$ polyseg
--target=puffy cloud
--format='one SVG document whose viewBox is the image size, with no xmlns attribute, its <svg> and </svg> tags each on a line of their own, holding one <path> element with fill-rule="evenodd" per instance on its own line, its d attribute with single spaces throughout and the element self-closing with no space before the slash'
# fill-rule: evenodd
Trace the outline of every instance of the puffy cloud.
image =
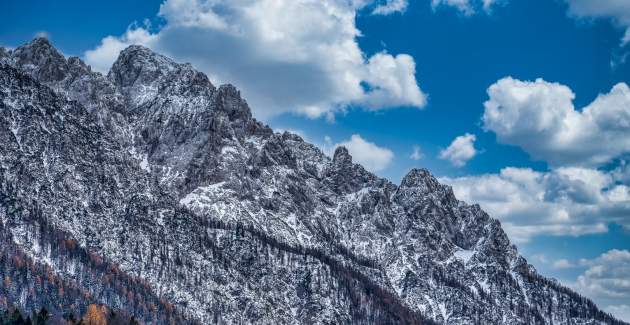
<svg viewBox="0 0 630 325">
<path fill-rule="evenodd" d="M 569 87 L 539 79 L 532 82 L 526 82 L 504 77 L 488 89 L 489 100 L 485 104 L 483 123 L 486 130 L 495 132 L 500 142 L 521 147 L 533 157 L 549 162 L 553 169 L 544 173 L 525 168 L 504 168 L 500 173 L 456 178 L 444 178 L 440 180 L 452 186 L 458 199 L 478 203 L 493 216 L 499 218 L 513 242 L 523 243 L 538 235 L 578 235 L 606 232 L 608 223 L 618 223 L 630 229 L 630 187 L 626 185 L 630 180 L 630 169 L 623 159 L 618 167 L 611 171 L 594 169 L 630 153 L 630 90 L 627 84 L 620 83 L 585 107 L 577 109 L 573 103 L 575 95 Z M 622 320 L 630 320 L 630 306 L 625 304 L 630 296 L 630 251 L 612 250 L 593 260 L 583 260 L 579 265 L 566 259 L 550 261 L 541 253 L 533 258 L 556 269 L 576 268 L 587 265 L 587 270 L 576 281 L 579 292 L 601 300 L 606 310 Z M 573 5 L 582 5 L 581 11 L 571 8 L 573 15 L 583 17 L 611 17 L 626 30 L 624 42 L 630 41 L 630 23 L 622 21 L 630 11 L 621 7 L 630 6 L 628 1 L 614 1 L 566 0 Z M 441 5 L 451 5 L 467 16 L 476 12 L 468 0 L 433 0 L 434 8 Z M 625 54 L 615 64 L 624 62 Z"/>
<path fill-rule="evenodd" d="M 418 161 L 416 160 L 418 160 L 422 159 L 424 156 L 424 154 L 423 154 L 420 146 L 414 144 L 412 154 L 410 155 L 410 159 Z"/>
<path fill-rule="evenodd" d="M 376 172 L 383 170 L 389 166 L 394 157 L 394 153 L 389 149 L 377 145 L 364 139 L 358 134 L 353 134 L 351 138 L 333 145 L 330 137 L 325 137 L 325 143 L 323 147 L 324 152 L 331 156 L 336 148 L 339 146 L 343 146 L 347 148 L 354 161 L 361 164 L 369 171 Z"/>
<path fill-rule="evenodd" d="M 576 267 L 583 268 L 583 272 L 579 275 L 575 281 L 567 284 L 582 294 L 592 299 L 606 311 L 621 320 L 630 321 L 630 305 L 626 305 L 630 298 L 630 251 L 626 249 L 612 249 L 593 259 L 580 259 L 578 264 L 571 263 L 565 260 L 559 260 L 559 266 Z"/>
<path fill-rule="evenodd" d="M 577 278 L 577 285 L 584 293 L 593 298 L 624 299 L 630 299 L 630 251 L 613 249 L 592 260 L 584 260 L 581 262 L 589 267 L 582 275 Z"/>
<path fill-rule="evenodd" d="M 357 11 L 372 7 L 375 13 L 386 14 L 404 10 L 407 1 L 339 0 L 167 0 L 160 7 L 159 16 L 165 20 L 164 26 L 154 33 L 143 27 L 133 26 L 123 36 L 107 36 L 98 47 L 85 53 L 86 61 L 98 70 L 106 71 L 115 59 L 121 49 L 131 44 L 142 44 L 181 61 L 190 62 L 208 75 L 216 83 L 230 82 L 240 88 L 252 107 L 256 116 L 263 119 L 285 112 L 297 112 L 314 118 L 322 116 L 328 117 L 350 105 L 363 107 L 370 110 L 379 110 L 394 107 L 423 107 L 426 103 L 426 96 L 419 87 L 415 78 L 416 68 L 413 57 L 405 54 L 392 55 L 381 51 L 368 58 L 360 48 L 356 40 L 361 34 L 355 23 Z"/>
<path fill-rule="evenodd" d="M 404 12 L 407 8 L 408 4 L 408 0 L 387 0 L 383 3 L 379 4 L 373 9 L 372 13 L 379 15 L 387 15 L 398 12 Z"/>
<path fill-rule="evenodd" d="M 448 6 L 452 7 L 456 9 L 463 14 L 469 16 L 475 14 L 480 7 L 487 13 L 491 12 L 492 7 L 497 4 L 503 2 L 502 0 L 432 0 L 431 4 L 434 10 L 441 6 Z"/>
<path fill-rule="evenodd" d="M 416 83 L 414 74 L 415 70 L 415 64 L 414 60 L 411 56 L 404 54 L 400 54 L 395 57 L 384 52 L 376 54 L 369 59 L 367 66 L 367 73 L 363 81 L 376 87 L 362 96 L 364 97 L 356 101 L 370 109 L 377 110 L 383 107 L 394 106 L 392 107 L 414 104 L 418 106 L 424 106 L 426 103 L 426 95 L 420 91 Z"/>
<path fill-rule="evenodd" d="M 439 158 L 449 160 L 454 166 L 458 167 L 462 167 L 471 159 L 477 154 L 477 150 L 474 147 L 474 143 L 476 139 L 476 136 L 472 134 L 467 133 L 464 135 L 456 137 L 450 145 L 445 149 L 440 152 Z"/>
<path fill-rule="evenodd" d="M 622 39 L 621 44 L 624 45 L 630 41 L 630 1 L 622 0 L 600 0 L 596 1 L 588 0 L 565 0 L 569 6 L 569 14 L 575 17 L 582 18 L 607 18 L 612 19 L 614 23 L 621 27 L 626 29 L 625 34 Z"/>
<path fill-rule="evenodd" d="M 579 111 L 575 109 L 573 102 L 575 95 L 567 86 L 538 79 L 534 81 L 522 81 L 507 77 L 490 86 L 487 91 L 489 98 L 484 104 L 485 108 L 482 120 L 484 129 L 496 133 L 498 141 L 502 143 L 519 146 L 534 158 L 545 160 L 554 166 L 569 165 L 595 166 L 603 164 L 630 151 L 630 89 L 626 83 L 616 84 L 609 93 L 600 95 L 591 103 Z"/>
<path fill-rule="evenodd" d="M 538 235 L 579 235 L 606 232 L 608 223 L 616 223 L 630 228 L 630 204 L 628 187 L 620 184 L 615 174 L 586 168 L 561 168 L 547 172 L 538 172 L 528 168 L 507 167 L 501 170 L 499 174 L 490 174 L 453 178 L 444 177 L 441 181 L 452 186 L 458 199 L 472 203 L 477 203 L 492 216 L 499 219 L 512 240 L 518 243 L 523 243 Z"/>
</svg>

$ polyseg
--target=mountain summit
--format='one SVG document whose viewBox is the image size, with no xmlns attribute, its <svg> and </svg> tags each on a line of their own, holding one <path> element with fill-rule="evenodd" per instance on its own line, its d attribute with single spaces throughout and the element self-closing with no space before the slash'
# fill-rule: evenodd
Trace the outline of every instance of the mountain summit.
<svg viewBox="0 0 630 325">
<path fill-rule="evenodd" d="M 376 176 L 354 162 L 346 148 L 337 148 L 331 160 L 317 147 L 290 133 L 276 133 L 253 118 L 248 105 L 234 85 L 213 86 L 205 74 L 137 45 L 124 49 L 106 77 L 93 71 L 78 58 L 66 58 L 41 38 L 13 50 L 0 49 L 0 184 L 0 273 L 5 280 L 0 288 L 0 306 L 14 305 L 28 311 L 45 307 L 52 313 L 83 313 L 91 302 L 125 312 L 146 323 L 297 324 L 621 324 L 586 298 L 542 276 L 519 254 L 497 222 L 477 206 L 458 201 L 450 187 L 441 184 L 425 169 L 412 169 L 399 186 Z"/>
</svg>

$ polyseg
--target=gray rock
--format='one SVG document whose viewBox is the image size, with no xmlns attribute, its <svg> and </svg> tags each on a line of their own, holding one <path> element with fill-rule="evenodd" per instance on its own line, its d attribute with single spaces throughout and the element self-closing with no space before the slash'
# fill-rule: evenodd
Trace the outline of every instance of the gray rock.
<svg viewBox="0 0 630 325">
<path fill-rule="evenodd" d="M 331 159 L 315 146 L 290 133 L 274 134 L 270 128 L 253 119 L 248 105 L 233 85 L 214 86 L 204 74 L 138 45 L 124 49 L 106 77 L 93 71 L 78 58 L 65 58 L 43 38 L 28 44 L 0 56 L 0 170 L 0 221 L 15 242 L 35 260 L 50 264 L 55 273 L 69 280 L 79 276 L 35 244 L 41 221 L 69 234 L 84 248 L 120 266 L 122 272 L 143 278 L 152 290 L 202 323 L 313 324 L 382 324 L 430 322 L 453 324 L 579 324 L 616 323 L 614 319 L 575 292 L 539 275 L 519 254 L 497 222 L 478 207 L 457 200 L 450 187 L 442 185 L 425 169 L 413 169 L 399 186 L 378 177 L 353 162 L 346 148 L 338 147 Z"/>
</svg>

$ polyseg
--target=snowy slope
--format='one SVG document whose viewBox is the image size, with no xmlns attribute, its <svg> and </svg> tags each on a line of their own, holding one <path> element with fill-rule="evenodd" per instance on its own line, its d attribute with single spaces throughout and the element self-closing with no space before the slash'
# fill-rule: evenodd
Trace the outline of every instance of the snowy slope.
<svg viewBox="0 0 630 325">
<path fill-rule="evenodd" d="M 331 159 L 295 134 L 275 132 L 252 117 L 249 106 L 232 85 L 213 86 L 204 74 L 137 45 L 123 50 L 107 76 L 92 72 L 79 58 L 63 58 L 47 40 L 39 38 L 17 49 L 0 51 L 0 191 L 10 199 L 0 205 L 0 220 L 18 244 L 36 260 L 44 257 L 32 242 L 41 220 L 71 235 L 83 247 L 116 264 L 127 274 L 144 278 L 155 292 L 203 323 L 317 324 L 360 323 L 368 324 L 433 322 L 451 324 L 612 324 L 616 321 L 588 300 L 542 276 L 518 254 L 499 224 L 478 207 L 457 200 L 449 187 L 441 184 L 425 169 L 411 169 L 399 186 L 372 174 L 353 162 L 345 147 L 338 148 Z M 14 213 L 19 206 L 31 212 Z M 60 276 L 73 278 L 70 272 L 60 272 Z"/>
</svg>

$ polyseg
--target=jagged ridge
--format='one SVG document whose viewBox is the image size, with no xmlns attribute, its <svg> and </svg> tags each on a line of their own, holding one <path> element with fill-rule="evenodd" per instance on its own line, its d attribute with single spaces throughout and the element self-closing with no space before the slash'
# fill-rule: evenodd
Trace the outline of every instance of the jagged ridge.
<svg viewBox="0 0 630 325">
<path fill-rule="evenodd" d="M 252 118 L 249 108 L 234 86 L 215 87 L 204 74 L 137 45 L 123 50 L 107 76 L 95 73 L 78 58 L 65 59 L 43 38 L 12 51 L 0 50 L 2 66 L 0 78 L 0 142 L 0 188 L 14 203 L 0 205 L 0 220 L 16 244 L 35 260 L 51 265 L 63 279 L 77 276 L 64 271 L 63 263 L 32 247 L 38 224 L 64 232 L 85 249 L 119 266 L 122 272 L 144 279 L 155 293 L 202 322 L 249 323 L 412 323 L 432 321 L 453 324 L 490 323 L 498 324 L 617 323 L 588 300 L 540 276 L 518 253 L 497 222 L 477 207 L 458 201 L 449 187 L 440 184 L 426 169 L 412 169 L 399 186 L 376 176 L 354 163 L 345 148 L 338 148 L 332 159 L 291 133 L 277 134 Z M 41 220 L 15 213 L 15 209 L 38 206 Z"/>
</svg>

